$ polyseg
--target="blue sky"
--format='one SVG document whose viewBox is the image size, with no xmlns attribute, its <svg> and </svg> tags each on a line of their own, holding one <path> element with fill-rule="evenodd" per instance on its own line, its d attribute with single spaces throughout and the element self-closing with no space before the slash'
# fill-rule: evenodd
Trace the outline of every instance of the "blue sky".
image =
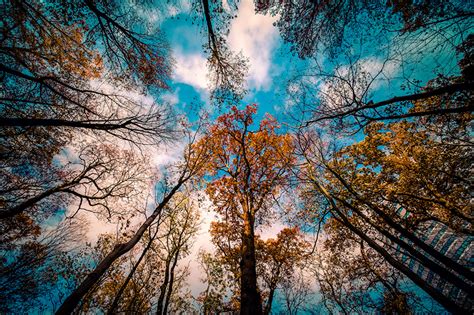
<svg viewBox="0 0 474 315">
<path fill-rule="evenodd" d="M 246 80 L 248 92 L 241 104 L 257 103 L 259 107 L 256 122 L 266 113 L 270 113 L 281 122 L 293 123 L 286 112 L 292 109 L 293 105 L 286 92 L 289 80 L 298 73 L 302 73 L 314 65 L 314 59 L 301 60 L 290 52 L 289 46 L 282 41 L 278 28 L 273 25 L 278 17 L 255 14 L 253 1 L 243 0 L 238 5 L 237 17 L 230 22 L 227 40 L 229 47 L 236 53 L 241 52 L 249 61 L 250 69 Z M 193 19 L 191 13 L 193 9 L 187 1 L 181 0 L 174 4 L 158 5 L 156 9 L 143 13 L 152 21 L 158 23 L 170 46 L 175 62 L 170 91 L 161 96 L 162 100 L 172 103 L 178 111 L 188 113 L 199 104 L 217 116 L 221 112 L 209 103 L 209 95 L 207 75 L 206 55 L 203 49 L 207 39 L 207 31 L 198 18 Z M 397 59 L 383 66 L 383 62 L 388 55 L 397 53 L 389 46 L 378 46 L 373 43 L 374 38 L 365 41 L 360 47 L 351 47 L 352 51 L 361 54 L 359 61 L 366 71 L 374 75 L 383 67 L 383 71 L 371 90 L 376 93 L 374 101 L 405 93 L 399 89 L 406 75 L 413 79 L 418 79 L 424 84 L 437 73 L 452 72 L 456 65 L 455 60 L 451 55 L 435 54 L 440 60 L 431 59 L 427 52 L 434 47 L 423 47 L 421 56 L 417 50 L 403 56 L 403 70 L 400 66 L 401 62 Z M 334 67 L 334 62 L 330 62 L 324 55 L 320 54 L 313 58 L 321 63 L 329 73 Z M 347 61 L 343 58 L 338 58 L 341 68 Z M 407 47 L 416 43 L 406 43 Z M 315 87 L 319 84 L 316 78 Z M 357 38 L 353 43 L 358 43 Z"/>
<path fill-rule="evenodd" d="M 278 30 L 273 24 L 278 17 L 255 15 L 253 0 L 242 0 L 239 5 L 237 17 L 230 22 L 227 40 L 229 47 L 235 52 L 241 52 L 249 61 L 249 72 L 247 78 L 247 93 L 240 105 L 242 108 L 245 104 L 256 103 L 259 109 L 255 121 L 258 122 L 267 112 L 276 117 L 280 123 L 294 123 L 288 114 L 295 105 L 287 95 L 288 81 L 297 73 L 301 73 L 315 64 L 313 59 L 302 60 L 290 53 L 289 46 L 283 43 Z M 210 105 L 207 75 L 206 55 L 203 49 L 207 39 L 206 28 L 190 16 L 191 6 L 185 1 L 169 4 L 144 13 L 152 21 L 158 22 L 169 43 L 175 63 L 170 90 L 161 95 L 160 99 L 173 105 L 178 112 L 186 114 L 192 120 L 197 107 L 201 106 L 210 112 L 213 117 L 218 116 L 225 108 L 220 111 Z M 195 256 L 200 248 L 212 250 L 207 230 L 214 217 L 212 213 L 204 214 L 201 232 L 195 244 L 193 254 L 187 259 L 191 269 L 189 281 L 192 294 L 197 295 L 202 290 L 201 275 Z M 377 97 L 384 98 L 400 94 L 400 80 L 389 81 L 388 79 L 400 76 L 400 64 L 395 61 L 385 66 L 383 75 L 373 86 L 373 90 L 380 92 Z M 375 74 L 382 68 L 387 50 L 377 50 L 370 43 L 360 49 L 366 54 L 361 56 L 360 61 L 366 71 Z M 412 76 L 425 81 L 433 76 L 433 69 L 436 65 L 432 63 L 419 68 Z M 277 223 L 261 232 L 263 238 L 275 236 L 285 225 Z M 327 67 L 327 71 L 332 71 L 334 65 L 320 54 L 314 58 Z M 319 82 L 317 78 L 313 78 L 314 84 L 324 91 L 326 87 Z M 363 136 L 359 134 L 354 140 L 359 140 Z M 344 60 L 340 59 L 343 68 Z M 280 306 L 275 305 L 275 310 Z"/>
<path fill-rule="evenodd" d="M 259 105 L 258 117 L 262 117 L 267 112 L 279 118 L 282 114 L 285 107 L 285 95 L 284 91 L 290 69 L 301 63 L 296 57 L 289 57 L 288 50 L 282 43 L 278 30 L 273 24 L 275 17 L 255 15 L 253 1 L 242 1 L 239 6 L 238 16 L 230 22 L 230 31 L 227 38 L 230 48 L 235 52 L 241 52 L 249 61 L 249 70 L 247 78 L 247 86 L 248 92 L 240 105 L 255 103 Z M 178 108 L 186 112 L 190 105 L 196 103 L 207 104 L 208 110 L 215 111 L 209 104 L 209 95 L 207 75 L 206 55 L 203 51 L 203 45 L 207 39 L 206 32 L 199 23 L 194 23 L 184 5 L 182 13 L 169 17 L 162 21 L 161 28 L 168 40 L 176 63 L 170 92 L 165 95 L 165 100 L 173 100 Z"/>
<path fill-rule="evenodd" d="M 229 47 L 235 52 L 241 52 L 249 61 L 249 72 L 246 81 L 248 92 L 239 106 L 256 103 L 259 109 L 255 121 L 258 122 L 267 113 L 276 117 L 279 122 L 292 124 L 293 121 L 288 113 L 295 105 L 287 94 L 288 82 L 296 73 L 302 73 L 315 64 L 313 59 L 303 60 L 291 54 L 288 45 L 284 44 L 274 23 L 278 17 L 255 15 L 253 1 L 249 0 L 242 0 L 239 5 L 237 17 L 230 22 L 227 40 Z M 175 64 L 169 90 L 158 96 L 159 101 L 171 104 L 178 113 L 187 115 L 191 121 L 195 118 L 196 112 L 200 107 L 205 108 L 214 118 L 227 109 L 219 110 L 209 102 L 206 56 L 203 47 L 207 39 L 206 29 L 190 17 L 191 7 L 187 1 L 170 4 L 164 4 L 157 0 L 156 8 L 140 11 L 152 24 L 158 25 L 168 41 Z M 202 275 L 195 257 L 199 249 L 213 250 L 208 233 L 209 223 L 215 218 L 212 212 L 205 212 L 199 236 L 195 243 L 192 255 L 183 263 L 189 263 L 191 274 L 189 278 L 190 289 L 195 297 L 203 290 Z M 400 85 L 402 79 L 387 80 L 401 76 L 400 62 L 394 61 L 384 67 L 384 74 L 373 86 L 373 90 L 379 92 L 375 100 L 401 94 Z M 359 61 L 367 72 L 376 74 L 382 67 L 386 51 L 374 49 L 370 44 L 363 48 L 364 54 Z M 438 71 L 436 62 L 430 62 L 428 57 L 428 62 L 420 66 L 413 72 L 409 69 L 411 76 L 424 82 L 433 76 L 434 70 Z M 157 165 L 173 159 L 177 159 L 183 146 L 173 144 L 173 147 L 158 152 L 154 158 Z M 267 227 L 259 233 L 264 239 L 275 236 L 285 225 L 277 221 L 273 226 Z M 327 67 L 327 71 L 332 71 L 333 65 L 321 55 L 314 58 Z M 323 91 L 328 88 L 315 77 L 312 83 Z M 453 66 L 453 60 L 446 57 L 443 62 L 444 67 L 449 68 Z M 359 134 L 354 140 L 358 140 L 363 135 Z M 342 71 L 344 71 L 344 61 L 342 61 Z M 418 61 L 413 58 L 413 64 Z M 275 305 L 275 310 L 280 306 Z"/>
</svg>

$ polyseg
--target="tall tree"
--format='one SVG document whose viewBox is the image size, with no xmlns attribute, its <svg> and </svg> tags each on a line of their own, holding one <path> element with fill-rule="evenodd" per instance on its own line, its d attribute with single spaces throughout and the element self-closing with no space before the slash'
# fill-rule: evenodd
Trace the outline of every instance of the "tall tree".
<svg viewBox="0 0 474 315">
<path fill-rule="evenodd" d="M 239 110 L 235 107 L 231 108 L 231 113 L 220 116 L 215 124 L 210 127 L 208 133 L 194 147 L 208 150 L 210 155 L 205 168 L 205 174 L 210 175 L 212 179 L 205 190 L 225 222 L 231 223 L 240 235 L 241 245 L 240 251 L 241 255 L 239 266 L 240 274 L 240 306 L 241 314 L 262 314 L 262 302 L 257 287 L 255 244 L 255 228 L 258 222 L 267 222 L 272 212 L 273 199 L 288 181 L 289 169 L 293 161 L 292 153 L 293 147 L 291 139 L 288 135 L 280 135 L 276 133 L 278 126 L 273 117 L 266 117 L 255 131 L 251 130 L 253 123 L 253 116 L 256 112 L 256 105 L 248 105 L 245 110 Z"/>
<path fill-rule="evenodd" d="M 305 240 L 303 235 L 297 227 L 282 229 L 275 238 L 270 238 L 266 240 L 262 240 L 259 235 L 255 235 L 255 246 L 257 281 L 258 290 L 262 296 L 263 314 L 271 314 L 272 307 L 275 300 L 277 290 L 283 287 L 286 281 L 290 282 L 296 275 L 297 271 L 301 271 L 308 261 L 311 244 Z M 242 243 L 240 230 L 234 227 L 232 223 L 218 222 L 212 222 L 210 232 L 213 243 L 216 247 L 213 258 L 209 257 L 210 253 L 204 253 L 206 276 L 208 287 L 203 295 L 203 302 L 206 313 L 222 310 L 237 311 L 240 304 L 238 300 L 241 289 L 239 283 L 241 276 L 239 263 L 242 258 Z M 216 279 L 217 275 L 221 279 Z"/>
<path fill-rule="evenodd" d="M 468 213 L 470 205 L 463 196 L 471 189 L 466 177 L 471 168 L 463 164 L 465 157 L 472 155 L 469 137 L 471 116 L 470 112 L 439 117 L 435 116 L 420 123 L 405 121 L 389 124 L 371 124 L 366 130 L 367 135 L 364 140 L 328 155 L 327 147 L 322 140 L 315 140 L 314 134 L 306 133 L 300 136 L 305 139 L 300 147 L 307 163 L 303 172 L 313 187 L 313 193 L 322 195 L 325 202 L 316 199 L 323 208 L 328 207 L 336 220 L 364 241 L 394 267 L 403 273 L 449 310 L 469 309 L 472 298 L 472 273 L 466 260 L 460 257 L 465 249 L 462 243 L 469 242 L 472 232 L 472 219 Z M 443 281 L 460 291 L 463 298 L 456 298 L 457 294 L 449 294 L 435 287 L 431 281 L 409 268 L 404 257 L 409 257 L 438 276 Z M 447 228 L 450 240 L 445 238 L 443 243 L 438 244 L 430 239 L 434 233 L 443 233 Z M 445 245 L 453 242 L 458 245 L 449 250 Z"/>
<path fill-rule="evenodd" d="M 366 245 L 355 235 L 336 220 L 329 218 L 325 228 L 325 239 L 319 251 L 312 269 L 318 282 L 324 306 L 331 311 L 347 314 L 354 313 L 369 313 L 379 311 L 384 308 L 386 312 L 396 312 L 406 314 L 423 309 L 416 309 L 417 302 L 415 293 L 401 290 L 401 284 L 406 283 L 406 278 L 395 268 L 391 266 L 375 251 Z M 389 304 L 390 301 L 394 302 L 398 299 L 397 303 Z M 389 311 L 389 306 L 393 308 Z"/>
<path fill-rule="evenodd" d="M 151 144 L 156 144 L 175 137 L 170 124 L 171 111 L 146 99 L 148 91 L 160 92 L 167 88 L 172 62 L 168 55 L 168 48 L 158 30 L 153 36 L 143 33 L 147 28 L 138 15 L 118 1 L 15 1 L 3 1 L 0 48 L 0 74 L 2 87 L 0 133 L 1 231 L 8 243 L 6 256 L 12 261 L 22 261 L 16 250 L 28 243 L 39 251 L 40 247 L 32 238 L 41 239 L 46 219 L 56 222 L 66 215 L 74 216 L 76 209 L 98 213 L 101 219 L 117 221 L 133 215 L 139 202 L 140 211 L 150 187 L 143 184 L 152 176 L 145 155 L 138 155 L 135 149 Z M 125 151 L 124 142 L 133 149 Z M 96 144 L 97 139 L 105 144 Z"/>
<path fill-rule="evenodd" d="M 234 288 L 235 279 L 228 270 L 228 266 L 222 262 L 222 257 L 217 257 L 212 253 L 200 250 L 199 255 L 200 265 L 204 272 L 204 276 L 202 280 L 206 285 L 205 290 L 198 296 L 197 300 L 201 305 L 201 310 L 204 315 L 230 311 L 234 311 L 237 309 L 233 304 L 233 300 L 228 296 Z"/>
<path fill-rule="evenodd" d="M 130 97 L 126 91 L 133 90 L 138 96 L 150 88 L 164 89 L 171 70 L 165 45 L 161 37 L 142 34 L 132 27 L 138 18 L 116 1 L 42 2 L 7 1 L 4 5 L 6 19 L 2 25 L 2 41 L 0 49 L 0 69 L 3 75 L 4 93 L 2 100 L 2 127 L 17 132 L 33 127 L 35 133 L 47 127 L 65 132 L 70 128 L 95 133 L 108 133 L 120 138 L 140 142 L 155 142 L 160 138 L 169 136 L 166 110 L 156 106 L 147 107 L 136 97 Z"/>
<path fill-rule="evenodd" d="M 177 193 L 148 229 L 134 249 L 115 261 L 107 271 L 102 281 L 93 287 L 84 298 L 80 308 L 82 312 L 100 311 L 109 314 L 114 314 L 118 312 L 135 313 L 146 313 L 155 312 L 155 306 L 158 313 L 167 314 L 170 309 L 177 310 L 179 307 L 177 298 L 188 271 L 177 263 L 189 253 L 192 240 L 197 230 L 198 220 L 196 204 L 187 194 Z M 100 262 L 118 243 L 126 241 L 126 236 L 122 235 L 119 239 L 110 234 L 102 235 L 95 249 L 97 261 Z"/>
<path fill-rule="evenodd" d="M 160 277 L 161 263 L 158 257 L 160 252 L 153 242 L 155 234 L 159 227 L 159 220 L 152 226 L 151 226 L 139 243 L 128 255 L 124 255 L 119 259 L 108 269 L 101 282 L 96 284 L 88 293 L 81 302 L 78 311 L 82 313 L 99 312 L 105 312 L 111 309 L 112 305 L 116 302 L 115 308 L 112 312 L 146 313 L 150 311 L 152 306 L 152 301 L 157 290 L 156 285 L 154 280 Z M 100 235 L 100 236 L 91 253 L 95 264 L 101 261 L 116 244 L 125 240 L 125 236 L 121 234 L 117 236 L 110 233 Z M 118 300 L 114 299 L 118 296 Z"/>
<path fill-rule="evenodd" d="M 142 101 L 147 90 L 165 88 L 171 67 L 166 46 L 161 36 L 153 37 L 139 32 L 133 24 L 138 18 L 121 4 L 113 1 L 82 1 L 78 2 L 60 1 L 7 1 L 1 5 L 5 17 L 1 26 L 0 65 L 2 91 L 1 103 L 0 141 L 2 192 L 0 218 L 8 219 L 26 210 L 34 210 L 39 218 L 58 213 L 73 200 L 79 200 L 80 207 L 87 203 L 89 207 L 110 204 L 106 199 L 110 200 L 133 192 L 133 182 L 138 183 L 136 170 L 147 163 L 128 151 L 121 152 L 117 143 L 126 142 L 134 147 L 161 142 L 174 136 L 169 124 L 170 112 L 166 108 Z M 126 171 L 118 157 L 131 161 L 130 173 Z M 93 144 L 89 147 L 84 144 L 93 142 L 97 138 L 108 145 L 100 146 Z M 67 163 L 57 162 L 62 158 L 71 158 Z M 143 168 L 139 177 L 147 173 Z M 79 149 L 73 147 L 79 142 Z M 110 145 L 111 138 L 116 142 Z"/>
<path fill-rule="evenodd" d="M 168 208 L 170 208 L 161 228 L 159 242 L 164 253 L 161 258 L 164 266 L 163 272 L 164 276 L 159 287 L 159 292 L 157 304 L 157 314 L 168 314 L 172 302 L 171 298 L 173 293 L 180 289 L 176 287 L 178 276 L 177 268 L 179 260 L 189 255 L 193 239 L 198 231 L 199 219 L 196 201 L 191 199 L 188 194 L 179 194 Z"/>
<path fill-rule="evenodd" d="M 241 100 L 246 93 L 245 78 L 249 67 L 247 59 L 240 53 L 233 52 L 227 43 L 226 38 L 229 31 L 230 22 L 235 16 L 238 1 L 230 1 L 225 4 L 220 1 L 197 0 L 193 2 L 193 9 L 198 13 L 195 18 L 203 25 L 204 32 L 207 36 L 207 42 L 204 47 L 208 54 L 209 86 L 211 90 L 211 100 L 215 101 L 219 106 L 223 105 L 234 104 Z"/>
<path fill-rule="evenodd" d="M 255 0 L 256 12 L 264 14 L 268 13 L 279 16 L 276 24 L 280 30 L 282 38 L 291 45 L 292 49 L 301 58 L 311 57 L 322 51 L 326 56 L 337 58 L 337 53 L 351 48 L 355 41 L 365 37 L 375 30 L 378 36 L 387 31 L 397 31 L 402 34 L 427 30 L 434 33 L 432 26 L 444 23 L 467 22 L 474 13 L 471 7 L 467 4 L 456 1 L 405 1 L 353 1 L 300 1 L 296 2 L 291 0 L 278 1 L 264 0 Z M 379 23 L 384 23 L 384 27 L 381 28 Z"/>
<path fill-rule="evenodd" d="M 49 291 L 52 304 L 59 302 L 61 291 L 58 287 L 66 287 L 75 282 L 76 277 L 87 270 L 85 251 L 71 251 L 71 248 L 76 248 L 76 244 L 81 241 L 83 224 L 79 222 L 61 222 L 56 228 L 50 228 L 45 231 L 35 224 L 33 220 L 24 215 L 19 215 L 14 219 L 22 222 L 14 224 L 9 220 L 10 225 L 14 226 L 13 230 L 2 229 L 2 235 L 0 239 L 0 311 L 4 313 L 13 313 L 18 312 L 27 313 L 33 308 L 46 311 L 50 308 L 47 301 Z M 8 222 L 2 222 L 3 229 Z"/>
</svg>

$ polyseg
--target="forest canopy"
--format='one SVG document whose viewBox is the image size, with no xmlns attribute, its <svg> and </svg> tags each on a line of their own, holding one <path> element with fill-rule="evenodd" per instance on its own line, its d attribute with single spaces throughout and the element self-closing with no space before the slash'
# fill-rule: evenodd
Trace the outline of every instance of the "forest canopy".
<svg viewBox="0 0 474 315">
<path fill-rule="evenodd" d="M 474 10 L 469 1 L 369 1 L 173 0 L 169 1 L 63 0 L 30 1 L 8 0 L 0 2 L 0 313 L 11 314 L 334 314 L 472 313 L 474 309 L 473 121 L 474 61 Z"/>
</svg>

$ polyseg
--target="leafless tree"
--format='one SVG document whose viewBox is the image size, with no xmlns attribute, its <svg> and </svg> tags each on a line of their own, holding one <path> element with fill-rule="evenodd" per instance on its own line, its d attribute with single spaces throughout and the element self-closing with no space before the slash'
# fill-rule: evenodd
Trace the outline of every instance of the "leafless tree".
<svg viewBox="0 0 474 315">
<path fill-rule="evenodd" d="M 73 311 L 84 297 L 95 285 L 115 261 L 135 247 L 149 227 L 155 222 L 165 208 L 168 207 L 171 200 L 183 187 L 183 185 L 197 175 L 207 158 L 208 152 L 206 148 L 198 149 L 189 145 L 185 151 L 183 160 L 176 165 L 175 173 L 172 182 L 165 181 L 164 192 L 161 200 L 156 206 L 154 210 L 133 234 L 129 240 L 116 245 L 113 250 L 106 254 L 93 271 L 86 276 L 82 282 L 65 300 L 55 314 L 67 314 Z M 195 135 L 190 137 L 191 143 L 194 139 Z"/>
</svg>

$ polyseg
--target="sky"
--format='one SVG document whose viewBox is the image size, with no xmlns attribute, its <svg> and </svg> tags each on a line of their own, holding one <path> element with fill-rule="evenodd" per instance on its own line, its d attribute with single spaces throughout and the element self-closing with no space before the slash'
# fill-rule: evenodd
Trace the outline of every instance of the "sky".
<svg viewBox="0 0 474 315">
<path fill-rule="evenodd" d="M 241 104 L 257 103 L 259 107 L 258 115 L 263 117 L 264 113 L 269 113 L 278 118 L 285 106 L 284 90 L 285 73 L 289 73 L 289 68 L 298 63 L 296 58 L 284 53 L 287 49 L 283 44 L 278 30 L 273 24 L 277 18 L 254 13 L 254 2 L 246 0 L 239 3 L 237 17 L 231 21 L 227 39 L 229 47 L 236 53 L 240 52 L 249 60 L 249 69 L 246 82 L 248 91 Z M 165 94 L 164 99 L 169 100 L 185 111 L 194 103 L 202 103 L 209 105 L 209 94 L 207 72 L 207 56 L 203 50 L 203 45 L 207 39 L 205 31 L 198 23 L 194 23 L 185 5 L 181 13 L 162 20 L 161 28 L 170 44 L 175 63 L 170 93 Z"/>
<path fill-rule="evenodd" d="M 186 115 L 190 121 L 194 119 L 197 111 L 204 108 L 213 118 L 223 113 L 226 109 L 217 109 L 209 100 L 210 94 L 207 75 L 207 56 L 202 47 L 207 38 L 204 29 L 190 17 L 191 8 L 187 1 L 183 1 L 164 5 L 158 1 L 155 8 L 144 10 L 137 6 L 138 13 L 163 33 L 170 47 L 171 55 L 175 63 L 168 90 L 158 95 L 140 96 L 145 104 L 153 103 L 153 97 L 158 104 L 163 103 L 170 104 L 176 113 Z M 248 92 L 240 103 L 241 108 L 247 104 L 258 103 L 258 112 L 254 121 L 258 122 L 267 112 L 282 122 L 285 118 L 286 99 L 285 94 L 287 75 L 294 67 L 300 67 L 306 63 L 289 54 L 289 48 L 283 44 L 278 30 L 273 24 L 277 17 L 255 15 L 253 1 L 245 0 L 240 2 L 237 17 L 231 21 L 227 38 L 230 48 L 235 52 L 240 52 L 249 60 L 249 70 L 246 82 Z M 190 255 L 180 262 L 180 267 L 189 266 L 190 274 L 188 278 L 188 284 L 192 294 L 196 297 L 205 289 L 202 272 L 197 257 L 199 250 L 214 251 L 208 231 L 211 223 L 217 216 L 210 206 L 201 208 L 201 225 Z M 170 163 L 180 160 L 185 144 L 184 142 L 176 142 L 156 148 L 149 148 L 153 164 L 159 169 Z M 107 223 L 92 214 L 84 213 L 83 215 L 89 223 L 85 241 L 95 243 L 101 234 L 115 232 L 117 226 L 113 223 Z M 257 233 L 264 239 L 274 237 L 286 226 L 276 220 L 272 226 L 266 226 Z M 141 223 L 142 218 L 137 218 L 137 225 Z M 278 309 L 277 300 L 273 309 Z M 52 220 L 49 224 L 54 225 L 56 221 Z M 75 209 L 74 204 L 69 209 Z"/>
<path fill-rule="evenodd" d="M 279 17 L 255 14 L 253 0 L 241 0 L 238 6 L 237 17 L 231 20 L 227 40 L 230 48 L 235 52 L 240 52 L 249 60 L 249 70 L 246 80 L 247 93 L 240 105 L 256 103 L 258 107 L 257 122 L 267 113 L 273 115 L 280 123 L 293 123 L 288 113 L 295 104 L 287 95 L 288 82 L 294 74 L 303 71 L 312 65 L 313 60 L 302 60 L 292 54 L 288 46 L 284 44 L 274 23 Z M 192 9 L 188 2 L 183 0 L 182 2 L 161 4 L 146 10 L 140 9 L 139 14 L 160 29 L 170 46 L 171 53 L 175 63 L 170 83 L 170 89 L 156 96 L 159 102 L 171 104 L 177 113 L 187 115 L 190 120 L 198 108 L 204 108 L 215 117 L 223 112 L 210 104 L 206 61 L 207 56 L 203 49 L 207 37 L 205 29 L 191 17 Z M 200 231 L 192 250 L 192 254 L 181 263 L 189 265 L 191 272 L 188 280 L 192 295 L 197 296 L 204 288 L 201 271 L 196 258 L 200 249 L 213 250 L 208 231 L 210 222 L 217 216 L 209 209 L 202 209 L 202 222 Z M 360 59 L 361 66 L 370 73 L 375 74 L 384 66 L 384 74 L 373 86 L 374 91 L 386 91 L 378 96 L 385 97 L 396 94 L 400 91 L 397 81 L 387 79 L 395 78 L 401 74 L 400 64 L 396 61 L 383 65 L 383 57 L 370 51 Z M 174 143 L 171 145 L 162 147 L 152 154 L 153 163 L 158 166 L 179 159 L 184 145 Z M 258 231 L 263 239 L 275 236 L 284 227 L 283 223 L 276 221 L 274 225 Z M 91 224 L 89 239 L 94 239 L 98 232 L 102 233 L 111 228 L 98 221 Z M 423 81 L 432 76 L 427 67 L 416 76 Z M 314 84 L 319 86 L 321 91 L 328 91 L 328 87 L 315 80 Z M 318 60 L 325 64 L 324 56 L 317 56 Z"/>
<path fill-rule="evenodd" d="M 231 21 L 227 38 L 229 47 L 235 52 L 240 52 L 249 60 L 249 69 L 246 82 L 248 91 L 240 105 L 257 103 L 258 111 L 255 121 L 259 121 L 267 112 L 282 121 L 284 117 L 285 102 L 286 74 L 290 72 L 290 68 L 300 66 L 305 63 L 288 54 L 288 48 L 283 45 L 278 29 L 273 25 L 277 17 L 255 15 L 253 1 L 245 0 L 239 4 L 237 17 Z M 171 104 L 179 111 L 186 114 L 195 109 L 195 105 L 199 104 L 215 116 L 220 114 L 219 110 L 210 105 L 207 72 L 207 56 L 203 50 L 203 45 L 207 39 L 205 30 L 189 16 L 189 8 L 185 3 L 169 8 L 170 15 L 162 19 L 161 27 L 170 45 L 175 64 L 169 91 L 160 96 L 162 100 Z M 209 251 L 213 250 L 208 231 L 211 222 L 217 218 L 215 213 L 209 209 L 202 209 L 202 224 L 191 254 L 188 258 L 183 260 L 182 265 L 188 264 L 191 272 L 188 281 L 192 294 L 197 297 L 205 287 L 202 278 L 201 270 L 196 259 L 198 251 L 202 249 Z M 258 232 L 263 239 L 274 237 L 285 225 L 280 222 L 276 222 L 272 226 L 268 226 Z M 172 152 L 163 151 L 159 153 L 159 162 L 164 162 L 180 152 L 169 148 Z"/>
</svg>

